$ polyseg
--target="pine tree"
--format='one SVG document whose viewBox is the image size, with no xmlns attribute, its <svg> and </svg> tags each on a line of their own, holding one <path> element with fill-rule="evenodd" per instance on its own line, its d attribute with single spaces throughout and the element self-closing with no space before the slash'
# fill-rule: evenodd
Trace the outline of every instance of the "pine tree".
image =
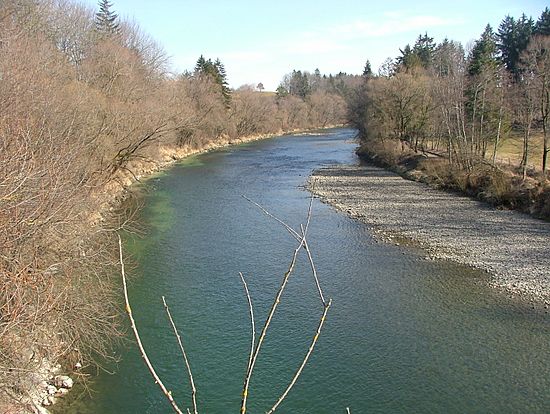
<svg viewBox="0 0 550 414">
<path fill-rule="evenodd" d="M 309 82 L 307 74 L 302 72 L 301 70 L 293 70 L 290 80 L 290 84 L 289 93 L 292 95 L 298 96 L 304 99 L 311 93 L 311 86 Z"/>
<path fill-rule="evenodd" d="M 206 73 L 207 62 L 203 55 L 201 54 L 197 61 L 194 69 L 194 73 L 197 75 L 204 74 Z"/>
<path fill-rule="evenodd" d="M 365 66 L 362 75 L 365 78 L 371 78 L 373 75 L 373 73 L 370 61 L 368 59 L 365 64 Z"/>
<path fill-rule="evenodd" d="M 543 35 L 547 36 L 550 35 L 550 10 L 547 6 L 544 11 L 542 13 L 535 25 L 534 33 L 538 35 Z"/>
<path fill-rule="evenodd" d="M 480 38 L 476 41 L 469 57 L 468 74 L 471 76 L 479 75 L 485 71 L 495 69 L 497 65 L 496 54 L 497 51 L 496 36 L 490 25 L 487 25 Z"/>
<path fill-rule="evenodd" d="M 218 58 L 214 63 L 211 59 L 206 60 L 202 54 L 196 62 L 194 72 L 194 76 L 201 78 L 209 78 L 219 85 L 220 87 L 224 102 L 227 108 L 229 108 L 231 100 L 231 91 L 228 85 L 226 71 L 224 66 Z"/>
<path fill-rule="evenodd" d="M 214 66 L 216 74 L 216 79 L 217 83 L 221 86 L 222 94 L 224 98 L 224 101 L 227 107 L 229 107 L 231 99 L 231 92 L 227 80 L 227 76 L 225 68 L 221 61 L 220 62 L 219 58 L 214 62 Z"/>
<path fill-rule="evenodd" d="M 119 16 L 110 9 L 114 5 L 108 1 L 110 0 L 100 0 L 99 4 L 99 10 L 95 16 L 95 27 L 98 32 L 105 35 L 115 35 L 120 33 L 120 28 L 117 20 Z"/>
<path fill-rule="evenodd" d="M 412 53 L 417 56 L 420 63 L 425 69 L 429 68 L 432 64 L 433 60 L 433 56 L 436 46 L 432 37 L 429 37 L 426 32 L 424 35 L 419 35 L 412 50 Z"/>
<path fill-rule="evenodd" d="M 277 87 L 276 91 L 276 95 L 278 99 L 283 98 L 289 95 L 289 93 L 287 89 L 281 84 Z"/>
<path fill-rule="evenodd" d="M 520 65 L 520 57 L 522 52 L 526 49 L 535 28 L 534 22 L 532 18 L 527 18 L 524 13 L 520 18 L 516 20 L 510 16 L 506 16 L 504 20 L 500 24 L 497 36 L 498 40 L 497 44 L 502 61 L 505 65 L 507 70 L 513 75 L 515 80 L 519 79 L 521 74 Z"/>
</svg>

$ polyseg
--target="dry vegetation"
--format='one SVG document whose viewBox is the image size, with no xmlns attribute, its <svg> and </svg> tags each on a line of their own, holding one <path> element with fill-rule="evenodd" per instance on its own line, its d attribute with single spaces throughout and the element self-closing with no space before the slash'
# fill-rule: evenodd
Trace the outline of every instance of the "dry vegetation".
<svg viewBox="0 0 550 414">
<path fill-rule="evenodd" d="M 6 0 L 0 4 L 0 411 L 4 411 L 8 401 L 16 402 L 37 384 L 31 374 L 50 364 L 61 362 L 68 368 L 77 362 L 89 364 L 108 355 L 109 341 L 119 334 L 118 318 L 121 293 L 112 277 L 117 261 L 115 231 L 127 220 L 127 216 L 108 213 L 105 206 L 122 177 L 136 175 L 144 165 L 156 165 L 167 153 L 181 154 L 248 135 L 256 135 L 342 123 L 345 110 L 342 96 L 332 91 L 317 89 L 306 97 L 280 96 L 246 88 L 232 92 L 229 101 L 215 78 L 194 72 L 178 75 L 169 73 L 168 61 L 162 48 L 134 24 L 119 22 L 112 32 L 99 29 L 94 11 L 68 0 Z"/>
</svg>

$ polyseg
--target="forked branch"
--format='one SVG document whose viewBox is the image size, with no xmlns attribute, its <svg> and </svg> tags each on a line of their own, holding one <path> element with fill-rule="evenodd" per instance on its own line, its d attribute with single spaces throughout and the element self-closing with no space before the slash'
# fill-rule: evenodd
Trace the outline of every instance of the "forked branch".
<svg viewBox="0 0 550 414">
<path fill-rule="evenodd" d="M 300 225 L 300 234 L 295 230 L 282 220 L 275 216 L 262 206 L 243 195 L 245 199 L 253 204 L 284 227 L 299 243 L 298 247 L 296 248 L 289 268 L 285 274 L 282 282 L 263 327 L 258 343 L 254 345 L 254 340 L 252 340 L 253 346 L 253 355 L 249 363 L 244 382 L 241 409 L 241 414 L 245 414 L 249 385 L 253 370 L 265 336 L 270 325 L 271 321 L 290 276 L 294 268 L 299 251 L 304 248 L 306 251 L 311 268 L 318 291 L 320 299 L 323 305 L 323 312 L 318 325 L 317 330 L 306 354 L 290 383 L 274 405 L 267 414 L 273 413 L 286 397 L 300 376 L 314 349 L 323 326 L 329 309 L 333 300 L 326 302 L 319 282 L 316 270 L 306 237 L 310 222 L 312 209 L 313 195 L 310 200 L 307 217 L 306 226 Z M 247 289 L 247 297 L 249 297 Z"/>
</svg>

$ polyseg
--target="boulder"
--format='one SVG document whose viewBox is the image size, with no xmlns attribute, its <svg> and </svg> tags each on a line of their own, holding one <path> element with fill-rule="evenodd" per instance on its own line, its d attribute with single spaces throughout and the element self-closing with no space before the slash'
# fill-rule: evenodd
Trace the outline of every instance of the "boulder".
<svg viewBox="0 0 550 414">
<path fill-rule="evenodd" d="M 54 382 L 55 386 L 59 388 L 72 388 L 74 382 L 73 381 L 69 376 L 63 375 L 59 375 L 55 377 Z"/>
</svg>

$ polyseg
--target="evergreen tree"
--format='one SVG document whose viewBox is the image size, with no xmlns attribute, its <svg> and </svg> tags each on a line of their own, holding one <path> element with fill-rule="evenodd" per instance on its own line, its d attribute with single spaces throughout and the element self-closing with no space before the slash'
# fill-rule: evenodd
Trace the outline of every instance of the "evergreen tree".
<svg viewBox="0 0 550 414">
<path fill-rule="evenodd" d="M 289 94 L 298 96 L 304 99 L 311 93 L 311 87 L 308 78 L 307 74 L 300 71 L 293 70 L 290 80 L 289 90 Z"/>
<path fill-rule="evenodd" d="M 526 49 L 535 27 L 532 17 L 528 19 L 524 13 L 520 18 L 516 20 L 510 16 L 506 16 L 504 20 L 500 24 L 497 36 L 498 40 L 497 44 L 500 54 L 501 59 L 508 71 L 513 75 L 515 80 L 519 79 L 521 74 L 520 65 L 520 57 L 522 52 Z"/>
<path fill-rule="evenodd" d="M 411 69 L 416 66 L 418 59 L 414 54 L 409 44 L 407 44 L 404 49 L 399 49 L 402 55 L 398 57 L 396 59 L 397 66 L 396 64 L 398 70 L 402 70 L 407 71 Z"/>
<path fill-rule="evenodd" d="M 482 73 L 486 70 L 491 70 L 497 67 L 496 51 L 497 52 L 496 36 L 490 25 L 487 25 L 480 38 L 476 41 L 469 57 L 468 69 L 468 73 L 471 77 Z"/>
<path fill-rule="evenodd" d="M 432 37 L 429 37 L 426 32 L 424 35 L 419 35 L 412 50 L 412 52 L 418 59 L 423 68 L 428 69 L 432 64 L 433 60 L 433 56 L 436 46 Z"/>
<path fill-rule="evenodd" d="M 211 59 L 206 60 L 202 54 L 197 60 L 194 71 L 194 76 L 201 78 L 209 78 L 219 85 L 225 105 L 229 108 L 231 100 L 231 91 L 228 85 L 226 71 L 224 66 L 218 58 L 214 63 Z"/>
<path fill-rule="evenodd" d="M 281 84 L 277 87 L 276 91 L 276 95 L 278 99 L 283 98 L 289 95 L 289 93 L 287 89 Z"/>
<path fill-rule="evenodd" d="M 221 61 L 220 62 L 219 58 L 214 62 L 214 66 L 216 75 L 216 81 L 221 87 L 222 94 L 226 105 L 228 108 L 231 100 L 231 92 L 227 80 L 227 76 L 225 68 Z"/>
<path fill-rule="evenodd" d="M 203 55 L 201 54 L 197 61 L 194 70 L 195 75 L 206 74 L 207 62 Z"/>
<path fill-rule="evenodd" d="M 120 33 L 120 28 L 117 20 L 119 16 L 110 9 L 114 5 L 108 1 L 110 0 L 100 0 L 99 4 L 98 2 L 99 10 L 95 16 L 95 27 L 98 32 L 104 35 L 115 35 Z"/>
<path fill-rule="evenodd" d="M 369 77 L 370 79 L 373 75 L 373 73 L 370 61 L 368 60 L 367 60 L 363 71 L 362 76 L 368 79 Z"/>
<path fill-rule="evenodd" d="M 550 10 L 547 6 L 544 11 L 542 13 L 535 25 L 534 33 L 538 35 L 543 35 L 547 36 L 550 35 Z"/>
</svg>

